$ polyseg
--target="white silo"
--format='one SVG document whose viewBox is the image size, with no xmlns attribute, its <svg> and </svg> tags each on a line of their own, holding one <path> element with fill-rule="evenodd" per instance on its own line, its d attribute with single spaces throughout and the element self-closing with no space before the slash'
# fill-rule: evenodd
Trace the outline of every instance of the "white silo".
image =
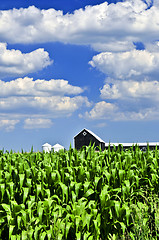
<svg viewBox="0 0 159 240">
<path fill-rule="evenodd" d="M 52 146 L 50 144 L 46 143 L 42 145 L 42 148 L 45 153 L 47 152 L 51 152 L 51 150 Z"/>
<path fill-rule="evenodd" d="M 55 151 L 53 152 L 57 152 L 62 149 L 64 150 L 64 147 L 61 145 L 57 143 L 57 145 L 56 143 L 53 147 L 52 145 L 52 149 Z"/>
</svg>

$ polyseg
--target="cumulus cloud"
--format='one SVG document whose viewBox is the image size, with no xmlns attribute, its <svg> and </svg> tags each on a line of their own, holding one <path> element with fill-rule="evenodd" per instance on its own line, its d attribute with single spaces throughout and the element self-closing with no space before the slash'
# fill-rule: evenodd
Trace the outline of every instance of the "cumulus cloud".
<svg viewBox="0 0 159 240">
<path fill-rule="evenodd" d="M 124 81 L 111 79 L 108 78 L 104 85 L 100 90 L 101 98 L 107 100 L 107 104 L 111 100 L 116 107 L 115 110 L 111 112 L 108 119 L 115 121 L 142 120 L 159 120 L 159 111 L 158 107 L 159 101 L 159 81 L 146 79 L 141 81 L 131 80 L 127 81 L 123 80 Z M 92 111 L 93 113 L 95 110 L 95 115 L 98 116 L 96 109 L 96 104 L 92 110 L 84 116 L 89 119 L 89 118 L 93 119 Z M 105 112 L 102 104 L 100 104 L 102 114 L 99 115 L 99 119 L 107 119 L 107 116 Z"/>
<path fill-rule="evenodd" d="M 48 52 L 44 51 L 44 49 L 40 48 L 36 50 L 29 53 L 23 53 L 19 50 L 11 49 L 12 50 L 7 49 L 7 44 L 5 43 L 0 43 L 0 77 L 5 77 L 10 75 L 14 75 L 19 76 L 17 75 L 22 75 L 38 71 L 52 64 L 52 61 L 50 60 Z"/>
<path fill-rule="evenodd" d="M 126 52 L 120 52 L 116 53 L 110 52 L 104 52 L 97 55 L 93 57 L 92 61 L 89 62 L 92 67 L 95 67 L 104 73 L 111 77 L 121 79 L 130 79 L 130 78 L 142 75 L 147 75 L 157 73 L 159 73 L 159 49 L 158 47 L 158 52 L 150 52 L 146 50 L 134 50 Z"/>
<path fill-rule="evenodd" d="M 16 119 L 12 120 L 14 119 L 10 120 L 12 119 L 0 119 L 0 129 L 4 129 L 8 132 L 14 130 L 16 124 L 19 123 L 19 120 L 14 120 Z"/>
<path fill-rule="evenodd" d="M 84 114 L 80 114 L 79 117 L 84 118 L 88 120 L 101 120 L 120 121 L 140 121 L 155 120 L 159 120 L 159 113 L 158 106 L 156 107 L 147 107 L 143 109 L 136 110 L 132 109 L 131 108 L 126 111 L 125 111 L 115 103 L 110 103 L 103 101 L 96 103 L 93 108 L 89 111 L 85 112 Z"/>
<path fill-rule="evenodd" d="M 113 4 L 108 4 L 107 2 L 94 6 L 86 6 L 85 9 L 80 9 L 71 14 L 66 14 L 64 15 L 62 11 L 56 11 L 55 9 L 41 10 L 33 6 L 25 9 L 23 8 L 4 11 L 0 11 L 0 41 L 12 43 L 32 43 L 53 42 L 58 41 L 66 43 L 81 44 L 89 44 L 93 46 L 97 49 L 105 49 L 106 52 L 112 42 L 117 43 L 118 47 L 114 47 L 115 51 L 122 48 L 126 51 L 132 49 L 132 42 L 139 41 L 146 42 L 158 39 L 159 34 L 159 22 L 158 18 L 159 12 L 157 1 L 154 1 L 154 4 L 140 0 L 127 0 Z"/>
<path fill-rule="evenodd" d="M 56 79 L 47 80 L 49 81 L 42 79 L 38 79 L 34 81 L 33 78 L 30 78 L 26 77 L 24 78 L 20 78 L 7 82 L 0 80 L 0 98 L 10 96 L 45 96 L 45 97 L 58 95 L 62 96 L 67 94 L 68 95 L 76 95 L 80 94 L 85 90 L 77 86 L 73 86 L 69 84 L 67 80 L 60 79 L 54 80 Z"/>
<path fill-rule="evenodd" d="M 109 119 L 112 114 L 117 110 L 117 106 L 114 104 L 103 101 L 96 103 L 94 107 L 89 112 L 85 112 L 84 117 L 87 119 L 94 119 L 92 120 L 99 119 Z M 78 116 L 82 117 L 84 116 L 80 115 Z"/>
<path fill-rule="evenodd" d="M 154 101 L 159 102 L 159 81 L 146 81 L 148 80 L 140 81 L 131 80 L 127 81 L 113 81 L 113 79 L 111 83 L 106 83 L 100 91 L 101 93 L 101 98 L 104 99 L 116 99 L 120 100 L 120 99 L 128 101 L 126 100 L 131 99 L 139 99 L 143 101 L 144 101 L 147 99 L 149 101 Z"/>
<path fill-rule="evenodd" d="M 25 118 L 24 124 L 24 128 L 27 129 L 31 129 L 46 128 L 50 128 L 52 126 L 53 122 L 52 123 L 51 119 L 35 118 L 27 118 L 26 120 Z"/>
<path fill-rule="evenodd" d="M 52 79 L 47 81 L 48 80 L 35 80 L 35 81 L 31 78 L 25 77 L 27 78 L 20 78 L 7 82 L 1 80 L 0 83 L 1 94 L 0 95 L 0 109 L 1 115 L 6 115 L 10 118 L 17 115 L 17 119 L 27 118 L 24 125 L 25 128 L 30 128 L 34 127 L 34 123 L 37 124 L 37 128 L 44 128 L 45 123 L 49 128 L 52 123 L 50 119 L 60 117 L 68 117 L 77 110 L 79 110 L 83 106 L 88 107 L 92 104 L 89 102 L 87 97 L 79 95 L 85 90 L 77 86 L 73 86 L 69 84 L 67 80 L 56 80 Z M 70 95 L 74 95 L 71 98 Z"/>
<path fill-rule="evenodd" d="M 112 41 L 110 42 L 101 42 L 93 43 L 91 44 L 94 50 L 98 51 L 99 52 L 103 52 L 107 51 L 114 52 L 121 52 L 133 50 L 135 47 L 134 43 L 133 42 L 125 41 L 119 41 L 116 39 L 112 39 Z"/>
<path fill-rule="evenodd" d="M 140 0 L 127 0 L 112 4 L 104 3 L 94 6 L 88 6 L 84 9 L 80 9 L 71 14 L 65 14 L 61 11 L 56 11 L 55 9 L 41 10 L 33 6 L 27 8 L 15 9 L 4 11 L 0 11 L 0 42 L 19 43 L 25 44 L 30 43 L 58 42 L 83 45 L 89 45 L 96 50 L 103 53 L 94 56 L 90 64 L 117 81 L 107 82 L 100 91 L 103 99 L 110 100 L 110 102 L 102 101 L 95 104 L 91 110 L 80 116 L 89 119 L 133 120 L 150 119 L 152 115 L 156 120 L 159 115 L 155 104 L 148 105 L 148 100 L 158 101 L 158 82 L 151 79 L 152 75 L 159 74 L 159 48 L 157 40 L 159 39 L 159 4 L 157 0 L 152 1 L 148 0 L 144 1 Z M 81 96 L 76 96 L 70 97 L 70 95 L 79 95 L 85 90 L 79 87 L 70 85 L 66 80 L 56 80 L 52 79 L 48 81 L 39 79 L 34 81 L 30 78 L 25 78 L 7 82 L 0 81 L 1 90 L 0 103 L 0 111 L 3 113 L 11 113 L 15 114 L 20 112 L 26 116 L 29 113 L 36 113 L 34 117 L 27 118 L 24 125 L 27 129 L 28 127 L 34 125 L 34 119 L 44 119 L 49 121 L 54 117 L 69 116 L 83 106 L 92 106 L 87 97 Z M 17 50 L 7 50 L 7 44 L 0 43 L 0 76 L 4 77 L 4 73 L 21 75 L 42 69 L 52 63 L 47 52 L 42 49 L 38 49 L 33 52 L 25 54 Z M 136 42 L 142 42 L 145 47 L 142 51 L 136 49 Z M 141 79 L 141 75 L 145 76 L 149 76 L 149 81 Z M 144 100 L 147 99 L 146 103 L 142 109 Z M 131 105 L 126 103 L 131 99 Z M 127 109 L 133 106 L 131 112 Z M 119 99 L 118 104 L 115 100 Z M 118 80 L 122 80 L 120 84 Z M 152 84 L 149 84 L 150 79 Z"/>
<path fill-rule="evenodd" d="M 68 116 L 78 109 L 83 105 L 88 106 L 90 106 L 90 104 L 87 98 L 87 97 L 80 96 L 70 97 L 65 96 L 63 97 L 59 96 L 45 97 L 41 97 L 37 96 L 35 97 L 13 97 L 1 98 L 0 101 L 0 108 L 1 112 L 8 112 L 10 111 L 16 113 L 19 111 L 23 114 L 29 114 L 30 112 L 34 112 L 34 114 L 42 114 L 43 112 L 43 115 L 48 114 L 52 114 L 53 118 L 65 116 Z"/>
</svg>

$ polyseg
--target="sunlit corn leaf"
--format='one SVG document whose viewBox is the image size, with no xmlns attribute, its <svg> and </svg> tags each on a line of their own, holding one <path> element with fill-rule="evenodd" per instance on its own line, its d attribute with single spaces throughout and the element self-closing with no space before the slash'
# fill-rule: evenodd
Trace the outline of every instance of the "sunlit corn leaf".
<svg viewBox="0 0 159 240">
<path fill-rule="evenodd" d="M 39 240 L 39 233 L 41 229 L 41 226 L 35 226 L 34 233 L 34 238 L 35 240 Z"/>
<path fill-rule="evenodd" d="M 83 182 L 85 179 L 85 169 L 81 166 L 79 170 L 78 177 L 79 181 Z"/>
<path fill-rule="evenodd" d="M 51 240 L 52 238 L 52 232 L 50 228 L 49 230 L 45 231 L 47 232 L 47 236 L 48 240 Z"/>
<path fill-rule="evenodd" d="M 39 207 L 37 211 L 38 211 L 38 214 L 40 222 L 42 223 L 43 212 L 44 210 L 42 206 L 40 207 Z"/>
<path fill-rule="evenodd" d="M 76 233 L 76 238 L 77 240 L 81 240 L 81 231 Z"/>
<path fill-rule="evenodd" d="M 0 189 L 2 196 L 2 200 L 5 192 L 5 183 L 1 183 L 0 185 Z"/>
<path fill-rule="evenodd" d="M 75 183 L 75 191 L 77 198 L 79 194 L 79 191 L 82 187 L 82 183 Z"/>
<path fill-rule="evenodd" d="M 105 205 L 105 201 L 106 202 L 109 196 L 109 192 L 108 191 L 109 186 L 107 185 L 105 185 L 102 190 L 100 194 L 100 200 L 102 209 Z"/>
<path fill-rule="evenodd" d="M 19 177 L 20 189 L 22 188 L 25 177 L 25 175 L 26 174 L 23 173 L 19 174 Z"/>
<path fill-rule="evenodd" d="M 108 184 L 110 183 L 111 174 L 106 170 L 105 169 L 104 174 L 107 180 Z"/>
<path fill-rule="evenodd" d="M 97 189 L 99 181 L 101 180 L 101 177 L 95 176 L 94 185 L 95 185 L 95 189 Z"/>
<path fill-rule="evenodd" d="M 88 240 L 91 234 L 90 232 L 85 232 L 83 238 L 84 240 Z"/>
<path fill-rule="evenodd" d="M 90 173 L 89 171 L 85 171 L 86 180 L 89 181 L 90 181 L 91 178 Z"/>
<path fill-rule="evenodd" d="M 130 192 L 130 188 L 131 190 L 130 185 L 130 181 L 129 180 L 125 180 L 124 182 L 126 189 L 126 193 L 129 194 Z"/>
<path fill-rule="evenodd" d="M 11 240 L 17 240 L 17 239 L 16 235 L 12 235 L 11 238 Z"/>
<path fill-rule="evenodd" d="M 74 191 L 71 191 L 72 198 L 72 202 L 75 203 L 77 199 L 77 197 Z"/>
<path fill-rule="evenodd" d="M 122 207 L 123 209 L 124 210 L 125 210 L 126 223 L 128 227 L 129 225 L 129 221 L 131 213 L 131 210 L 129 206 L 127 205 L 129 204 L 124 203 Z"/>
<path fill-rule="evenodd" d="M 65 230 L 65 239 L 67 239 L 70 229 L 72 225 L 72 223 L 67 221 L 66 223 Z"/>
<path fill-rule="evenodd" d="M 27 240 L 28 238 L 27 231 L 23 230 L 22 233 L 21 239 L 23 240 Z"/>
<path fill-rule="evenodd" d="M 26 185 L 30 190 L 32 187 L 32 179 L 28 178 L 26 180 Z"/>
<path fill-rule="evenodd" d="M 63 234 L 62 233 L 58 233 L 57 238 L 57 240 L 62 240 L 63 238 Z"/>
<path fill-rule="evenodd" d="M 39 193 L 40 194 L 42 189 L 41 188 L 41 184 L 42 183 L 36 185 L 36 196 L 38 200 Z"/>
<path fill-rule="evenodd" d="M 101 214 L 98 214 L 96 219 L 93 220 L 94 225 L 95 229 L 95 233 L 98 239 L 100 234 L 101 218 Z"/>
<path fill-rule="evenodd" d="M 15 225 L 9 225 L 9 239 L 11 239 L 12 234 L 15 227 Z"/>
<path fill-rule="evenodd" d="M 120 182 L 121 184 L 124 179 L 125 171 L 121 169 L 119 169 L 119 176 Z"/>
<path fill-rule="evenodd" d="M 7 185 L 9 186 L 10 196 L 13 197 L 14 195 L 14 188 L 13 190 L 14 186 L 14 183 L 12 182 L 8 182 Z"/>
<path fill-rule="evenodd" d="M 34 239 L 33 238 L 34 229 L 29 229 L 27 232 L 28 239 L 30 240 Z"/>
<path fill-rule="evenodd" d="M 27 227 L 27 214 L 25 210 L 21 210 L 21 216 L 23 223 L 24 226 Z"/>
<path fill-rule="evenodd" d="M 114 201 L 115 213 L 116 211 L 117 218 L 119 218 L 121 210 L 120 205 L 120 201 Z"/>
<path fill-rule="evenodd" d="M 88 214 L 85 210 L 82 215 L 83 229 L 86 225 L 87 227 L 88 232 L 90 228 L 90 224 L 91 218 L 94 216 L 92 214 Z"/>
<path fill-rule="evenodd" d="M 11 214 L 11 209 L 9 204 L 2 203 L 1 205 L 4 210 L 5 210 L 7 214 Z"/>
<path fill-rule="evenodd" d="M 87 192 L 85 192 L 84 196 L 87 198 L 93 194 L 94 194 L 94 190 L 90 188 L 90 189 L 87 190 Z"/>
<path fill-rule="evenodd" d="M 29 188 L 27 187 L 23 187 L 23 202 L 24 204 L 28 196 L 29 192 Z"/>
<path fill-rule="evenodd" d="M 21 220 L 22 220 L 21 216 L 17 216 L 17 224 L 19 231 L 21 228 Z"/>
<path fill-rule="evenodd" d="M 88 237 L 88 240 L 94 240 L 94 236 L 92 235 Z"/>
<path fill-rule="evenodd" d="M 44 240 L 47 234 L 45 233 L 47 232 L 42 232 L 44 233 L 40 234 L 39 238 L 40 240 Z"/>
<path fill-rule="evenodd" d="M 63 203 L 66 199 L 66 204 L 68 200 L 68 188 L 64 183 L 60 182 L 59 184 L 61 188 L 62 192 L 63 199 Z"/>
</svg>

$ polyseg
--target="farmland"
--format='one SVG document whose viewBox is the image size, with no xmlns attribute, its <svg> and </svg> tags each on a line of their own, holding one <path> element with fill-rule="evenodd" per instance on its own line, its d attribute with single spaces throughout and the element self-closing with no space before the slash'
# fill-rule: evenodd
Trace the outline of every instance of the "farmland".
<svg viewBox="0 0 159 240">
<path fill-rule="evenodd" d="M 99 151 L 92 146 L 83 148 L 79 151 L 70 147 L 69 151 L 64 151 L 47 153 L 41 152 L 17 153 L 0 151 L 0 239 L 23 240 L 27 239 L 44 240 L 81 240 L 150 239 L 159 239 L 159 150 L 149 150 L 149 146 L 143 153 L 137 146 L 128 149 L 124 151 L 121 147 Z"/>
</svg>

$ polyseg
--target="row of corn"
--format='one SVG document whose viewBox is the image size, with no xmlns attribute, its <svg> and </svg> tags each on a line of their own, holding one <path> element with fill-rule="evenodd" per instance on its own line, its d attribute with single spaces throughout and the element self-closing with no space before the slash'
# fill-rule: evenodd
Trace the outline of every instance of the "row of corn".
<svg viewBox="0 0 159 240">
<path fill-rule="evenodd" d="M 80 151 L 71 148 L 67 151 L 53 152 L 49 153 L 39 152 L 22 153 L 6 152 L 0 151 L 0 239 L 13 240 L 40 240 L 73 240 L 140 239 L 159 239 L 159 152 L 156 147 L 154 151 L 148 149 L 144 152 L 136 146 L 123 151 L 122 146 L 117 148 L 98 151 L 92 146 L 82 148 Z"/>
</svg>

